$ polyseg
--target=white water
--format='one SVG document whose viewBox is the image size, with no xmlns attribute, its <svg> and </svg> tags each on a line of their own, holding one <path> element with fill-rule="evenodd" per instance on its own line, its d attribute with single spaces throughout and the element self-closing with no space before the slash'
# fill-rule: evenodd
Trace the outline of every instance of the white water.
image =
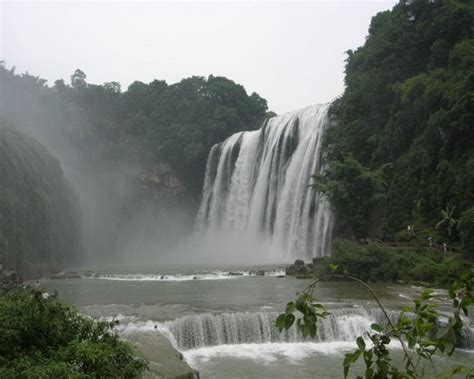
<svg viewBox="0 0 474 379">
<path fill-rule="evenodd" d="M 277 329 L 275 325 L 277 312 L 240 312 L 215 314 L 205 313 L 185 316 L 173 320 L 160 323 L 122 318 L 118 329 L 125 334 L 130 333 L 158 331 L 167 336 L 175 347 L 182 351 L 212 346 L 249 344 L 288 343 L 304 342 L 305 340 L 295 327 L 281 333 Z M 369 332 L 371 323 L 383 323 L 383 318 L 381 312 L 372 310 L 368 311 L 360 308 L 334 310 L 330 317 L 319 322 L 316 337 L 309 342 L 346 342 L 353 343 L 358 336 L 362 336 Z"/>
<path fill-rule="evenodd" d="M 323 134 L 328 125 L 327 105 L 315 105 L 267 120 L 260 130 L 234 134 L 223 142 L 214 146 L 209 154 L 203 191 L 203 198 L 197 218 L 197 225 L 203 232 L 207 231 L 211 236 L 223 231 L 236 233 L 244 240 L 250 239 L 267 246 L 270 257 L 261 257 L 266 259 L 283 260 L 329 256 L 333 219 L 333 215 L 327 202 L 309 190 L 310 176 L 321 172 L 323 168 L 321 164 L 321 146 Z"/>
<path fill-rule="evenodd" d="M 188 363 L 192 366 L 200 365 L 216 358 L 232 357 L 234 358 L 254 360 L 262 364 L 266 365 L 274 363 L 282 358 L 286 359 L 291 363 L 297 363 L 303 359 L 320 355 L 343 355 L 346 351 L 350 351 L 356 349 L 356 344 L 353 342 L 328 342 L 324 343 L 306 342 L 283 343 L 246 344 L 203 347 L 183 352 L 183 355 Z"/>
<path fill-rule="evenodd" d="M 137 274 L 123 273 L 125 274 L 115 273 L 111 274 L 105 273 L 101 273 L 91 274 L 85 277 L 87 278 L 118 281 L 171 281 L 169 282 L 178 281 L 205 280 L 221 280 L 236 279 L 251 276 L 260 276 L 256 273 L 261 272 L 261 276 L 286 276 L 285 270 L 260 271 L 258 270 L 236 270 L 234 271 L 215 271 L 203 273 L 187 274 Z"/>
</svg>

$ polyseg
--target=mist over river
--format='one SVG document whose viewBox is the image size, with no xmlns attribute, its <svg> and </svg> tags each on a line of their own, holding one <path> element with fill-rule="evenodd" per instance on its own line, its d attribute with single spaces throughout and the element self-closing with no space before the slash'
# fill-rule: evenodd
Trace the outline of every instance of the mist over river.
<svg viewBox="0 0 474 379">
<path fill-rule="evenodd" d="M 152 354 L 156 340 L 166 338 L 184 357 L 190 366 L 198 370 L 202 378 L 339 378 L 343 376 L 342 361 L 345 353 L 355 349 L 355 338 L 369 330 L 371 323 L 383 321 L 382 315 L 366 290 L 352 283 L 342 282 L 322 282 L 315 294 L 333 314 L 321 323 L 315 340 L 305 340 L 293 330 L 280 334 L 274 326 L 275 317 L 294 296 L 311 282 L 284 275 L 284 268 L 280 266 L 224 267 L 180 266 L 156 266 L 139 270 L 112 269 L 90 271 L 77 279 L 43 280 L 40 284 L 49 290 L 57 290 L 61 300 L 76 306 L 84 313 L 94 317 L 120 320 L 118 330 L 122 337 L 134 342 L 140 341 L 141 346 Z M 374 284 L 373 286 L 388 310 L 396 311 L 419 295 L 422 288 L 410 285 Z M 439 362 L 442 367 L 460 363 L 471 365 L 474 357 L 472 350 L 459 350 L 452 359 Z M 449 309 L 449 303 L 444 290 L 436 290 L 436 297 L 440 310 Z M 401 359 L 398 346 L 393 344 L 396 359 Z M 362 369 L 358 366 L 350 373 L 355 374 Z M 470 344 L 474 342 L 470 328 Z"/>
</svg>

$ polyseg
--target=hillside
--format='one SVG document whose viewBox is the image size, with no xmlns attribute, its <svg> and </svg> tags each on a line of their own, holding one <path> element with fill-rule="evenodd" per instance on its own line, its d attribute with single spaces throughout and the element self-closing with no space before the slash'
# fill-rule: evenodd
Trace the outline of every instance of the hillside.
<svg viewBox="0 0 474 379">
<path fill-rule="evenodd" d="M 18 271 L 21 275 L 42 275 L 59 270 L 65 266 L 76 263 L 81 257 L 82 251 L 80 235 L 80 219 L 75 197 L 65 180 L 58 161 L 41 145 L 31 138 L 26 137 L 4 123 L 0 122 L 0 259 L 4 264 L 4 268 Z"/>
<path fill-rule="evenodd" d="M 416 0 L 399 2 L 392 10 L 379 13 L 372 20 L 365 44 L 354 51 L 348 51 L 344 94 L 332 104 L 331 112 L 336 125 L 328 132 L 326 140 L 326 157 L 329 168 L 324 176 L 316 178 L 316 188 L 328 195 L 344 223 L 341 229 L 357 238 L 374 237 L 392 240 L 397 237 L 397 232 L 411 225 L 440 241 L 458 245 L 463 234 L 462 225 L 467 226 L 467 212 L 474 204 L 474 2 L 466 0 Z M 458 225 L 464 214 L 466 220 Z M 464 235 L 471 233 L 465 230 Z"/>
</svg>

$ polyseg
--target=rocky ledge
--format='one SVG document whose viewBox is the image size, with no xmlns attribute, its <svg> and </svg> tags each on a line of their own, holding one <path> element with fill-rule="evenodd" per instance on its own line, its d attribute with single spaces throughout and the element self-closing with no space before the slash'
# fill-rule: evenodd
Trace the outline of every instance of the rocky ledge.
<svg viewBox="0 0 474 379">
<path fill-rule="evenodd" d="M 286 275 L 290 276 L 294 276 L 299 279 L 308 279 L 313 278 L 319 276 L 323 274 L 328 264 L 326 258 L 313 258 L 311 263 L 306 264 L 303 260 L 295 260 L 294 264 L 291 265 L 286 268 Z"/>
<path fill-rule="evenodd" d="M 189 366 L 181 353 L 175 349 L 166 337 L 157 332 L 156 334 L 152 335 L 148 333 L 137 333 L 126 338 L 136 346 L 141 356 L 146 359 L 148 363 L 149 371 L 146 376 L 147 379 L 199 379 L 199 372 Z"/>
</svg>

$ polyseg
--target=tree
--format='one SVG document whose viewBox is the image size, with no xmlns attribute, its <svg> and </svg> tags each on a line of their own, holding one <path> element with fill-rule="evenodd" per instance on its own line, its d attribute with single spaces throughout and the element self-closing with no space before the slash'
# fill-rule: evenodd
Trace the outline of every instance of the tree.
<svg viewBox="0 0 474 379">
<path fill-rule="evenodd" d="M 445 209 L 441 211 L 442 218 L 436 225 L 437 228 L 444 226 L 448 235 L 448 236 L 452 236 L 458 222 L 454 217 L 455 206 L 451 206 L 453 207 L 448 207 Z"/>
<path fill-rule="evenodd" d="M 71 75 L 71 86 L 76 90 L 78 90 L 83 89 L 87 87 L 86 77 L 87 79 L 87 77 L 85 73 L 79 69 L 76 69 L 73 75 Z"/>
</svg>

